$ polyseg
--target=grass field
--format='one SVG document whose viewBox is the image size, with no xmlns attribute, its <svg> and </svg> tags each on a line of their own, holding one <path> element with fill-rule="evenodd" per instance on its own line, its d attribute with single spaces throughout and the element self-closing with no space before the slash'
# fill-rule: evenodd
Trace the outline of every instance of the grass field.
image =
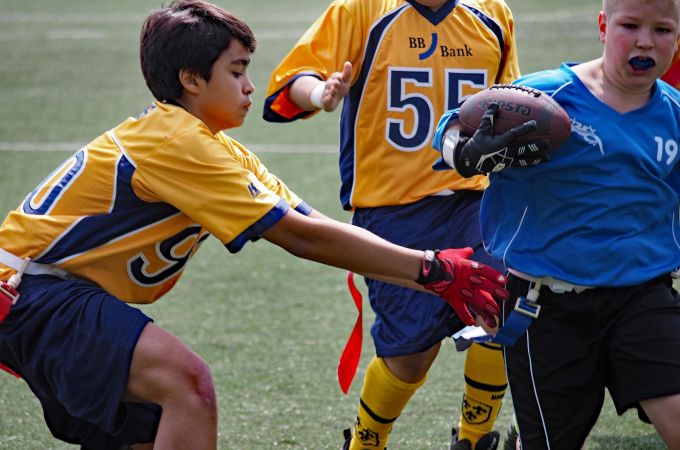
<svg viewBox="0 0 680 450">
<path fill-rule="evenodd" d="M 344 272 L 297 259 L 264 242 L 249 245 L 235 257 L 228 254 L 215 239 L 207 241 L 176 288 L 156 304 L 143 308 L 157 323 L 183 339 L 211 364 L 219 398 L 220 448 L 246 450 L 277 449 L 339 449 L 342 429 L 352 424 L 364 368 L 374 349 L 367 337 L 358 377 L 348 396 L 342 395 L 335 378 L 337 359 L 355 319 L 355 309 L 345 289 Z M 139 29 L 144 16 L 161 1 L 137 0 L 98 2 L 82 0 L 3 0 L 0 16 L 0 83 L 3 87 L 0 105 L 0 212 L 12 210 L 46 173 L 86 142 L 130 115 L 138 114 L 151 100 L 138 69 L 137 46 Z M 256 87 L 255 107 L 244 127 L 229 133 L 260 154 L 264 163 L 318 210 L 344 221 L 350 217 L 340 210 L 337 198 L 339 179 L 336 168 L 337 114 L 323 114 L 311 121 L 285 126 L 266 123 L 259 117 L 269 72 L 326 5 L 326 0 L 216 1 L 249 21 L 260 42 L 249 71 Z M 597 1 L 508 0 L 516 19 L 522 72 L 555 66 L 564 60 L 583 60 L 596 56 L 600 50 L 596 32 Z M 458 416 L 463 384 L 462 371 L 463 357 L 447 342 L 424 387 L 419 391 L 397 424 L 389 450 L 445 449 L 453 419 Z M 39 406 L 23 382 L 0 373 L 0 449 L 25 450 L 76 448 L 53 440 L 43 422 Z M 618 419 L 609 401 L 588 443 L 588 449 L 650 449 L 663 447 L 651 427 L 640 423 L 633 412 Z M 504 429 L 512 409 L 506 405 L 497 424 Z M 372 317 L 370 311 L 365 319 L 365 335 Z"/>
</svg>

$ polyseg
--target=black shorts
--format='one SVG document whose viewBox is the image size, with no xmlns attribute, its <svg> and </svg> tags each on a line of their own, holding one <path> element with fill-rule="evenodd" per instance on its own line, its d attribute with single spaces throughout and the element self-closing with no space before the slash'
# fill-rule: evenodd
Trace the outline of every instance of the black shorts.
<svg viewBox="0 0 680 450">
<path fill-rule="evenodd" d="M 157 405 L 121 401 L 127 382 L 133 350 L 143 329 L 152 320 L 138 310 L 122 302 L 91 283 L 79 280 L 64 280 L 50 276 L 26 276 L 19 288 L 21 296 L 4 321 L 0 322 L 0 361 L 20 374 L 40 401 L 47 425 L 55 437 L 69 443 L 80 444 L 83 449 L 103 450 L 118 449 L 125 444 L 154 441 L 162 408 Z"/>
<path fill-rule="evenodd" d="M 589 289 L 579 294 L 573 293 L 555 294 L 544 286 L 537 301 L 541 306 L 540 315 L 515 345 L 505 350 L 507 372 L 521 437 L 524 449 L 579 449 L 599 416 L 605 396 L 605 388 L 609 391 L 619 415 L 635 406 L 644 418 L 639 402 L 645 399 L 680 393 L 680 303 L 673 293 L 670 276 L 662 276 L 639 286 Z M 511 298 L 526 296 L 530 283 L 511 275 L 508 282 Z M 506 318 L 514 305 L 514 301 L 507 301 L 504 307 Z"/>
</svg>

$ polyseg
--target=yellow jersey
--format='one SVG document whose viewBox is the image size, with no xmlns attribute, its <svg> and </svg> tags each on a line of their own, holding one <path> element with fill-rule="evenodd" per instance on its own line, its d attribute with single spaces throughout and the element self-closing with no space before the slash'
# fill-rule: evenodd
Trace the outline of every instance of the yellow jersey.
<svg viewBox="0 0 680 450">
<path fill-rule="evenodd" d="M 340 127 L 340 145 L 341 199 L 344 209 L 407 204 L 438 193 L 462 189 L 483 190 L 488 179 L 482 175 L 465 180 L 454 171 L 433 171 L 431 167 L 439 155 L 432 148 L 432 138 L 437 121 L 445 111 L 457 107 L 467 98 L 494 83 L 509 83 L 519 76 L 512 14 L 503 0 L 448 0 L 436 13 L 412 0 L 335 0 L 311 26 L 273 72 L 266 93 L 264 117 L 268 121 L 283 122 L 309 117 L 311 113 L 300 109 L 289 98 L 288 87 L 298 76 L 311 75 L 324 80 L 349 60 L 353 66 L 351 88 L 343 103 Z"/>
<path fill-rule="evenodd" d="M 20 258 L 30 257 L 34 262 L 52 265 L 95 283 L 121 300 L 132 303 L 151 303 L 170 289 L 179 278 L 187 262 L 206 238 L 212 233 L 232 252 L 236 252 L 278 221 L 292 207 L 306 214 L 312 210 L 261 164 L 257 157 L 224 133 L 213 134 L 199 119 L 177 106 L 156 102 L 138 118 L 130 118 L 79 150 L 46 178 L 27 196 L 19 207 L 8 215 L 0 227 L 0 247 Z M 7 279 L 12 271 L 0 263 L 0 279 Z"/>
</svg>

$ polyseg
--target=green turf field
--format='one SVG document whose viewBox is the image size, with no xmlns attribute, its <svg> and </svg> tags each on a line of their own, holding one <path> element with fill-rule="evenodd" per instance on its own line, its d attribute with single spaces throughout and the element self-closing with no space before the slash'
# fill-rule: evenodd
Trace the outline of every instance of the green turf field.
<svg viewBox="0 0 680 450">
<path fill-rule="evenodd" d="M 161 325 L 183 339 L 211 365 L 219 397 L 220 448 L 246 450 L 279 449 L 339 449 L 342 429 L 352 424 L 364 369 L 373 351 L 370 339 L 365 339 L 363 356 L 357 379 L 348 396 L 342 395 L 335 378 L 336 363 L 355 318 L 354 306 L 348 295 L 342 271 L 299 260 L 262 241 L 248 246 L 236 256 L 230 255 L 213 239 L 207 241 L 176 288 L 156 304 L 142 308 Z M 144 16 L 162 1 L 122 0 L 103 2 L 80 0 L 2 0 L 0 11 L 0 153 L 0 211 L 4 216 L 58 163 L 91 139 L 131 115 L 136 115 L 151 101 L 138 68 L 138 32 Z M 270 71 L 326 4 L 326 0 L 217 0 L 249 22 L 261 42 L 250 67 L 251 77 L 256 86 L 255 106 L 244 128 L 229 133 L 256 151 L 262 150 L 261 159 L 311 205 L 333 217 L 347 221 L 349 216 L 340 210 L 337 198 L 339 179 L 336 168 L 337 114 L 323 114 L 311 121 L 286 126 L 266 123 L 260 117 L 264 92 Z M 557 66 L 562 60 L 583 60 L 597 56 L 600 50 L 596 32 L 598 1 L 508 0 L 515 15 L 522 72 Z M 447 341 L 424 387 L 418 392 L 397 424 L 389 450 L 423 450 L 447 448 L 452 420 L 458 416 L 461 397 L 463 357 Z M 0 450 L 75 449 L 50 437 L 38 405 L 23 382 L 0 373 Z M 603 414 L 588 442 L 588 449 L 650 449 L 663 447 L 651 427 L 640 423 L 632 412 L 618 419 L 608 399 Z M 497 425 L 506 427 L 511 409 L 507 400 Z M 369 311 L 365 320 L 365 336 L 372 317 Z"/>
</svg>

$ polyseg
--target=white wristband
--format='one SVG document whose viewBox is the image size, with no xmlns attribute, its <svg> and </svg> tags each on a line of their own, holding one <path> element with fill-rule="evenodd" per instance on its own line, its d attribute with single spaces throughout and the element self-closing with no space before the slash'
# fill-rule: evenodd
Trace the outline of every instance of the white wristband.
<svg viewBox="0 0 680 450">
<path fill-rule="evenodd" d="M 316 84 L 310 93 L 309 100 L 311 104 L 315 107 L 320 109 L 323 108 L 322 101 L 321 103 L 323 93 L 325 88 L 325 82 L 321 82 Z"/>
<path fill-rule="evenodd" d="M 442 158 L 446 164 L 455 170 L 455 150 L 460 140 L 460 130 L 450 130 L 445 132 L 441 150 Z"/>
</svg>

